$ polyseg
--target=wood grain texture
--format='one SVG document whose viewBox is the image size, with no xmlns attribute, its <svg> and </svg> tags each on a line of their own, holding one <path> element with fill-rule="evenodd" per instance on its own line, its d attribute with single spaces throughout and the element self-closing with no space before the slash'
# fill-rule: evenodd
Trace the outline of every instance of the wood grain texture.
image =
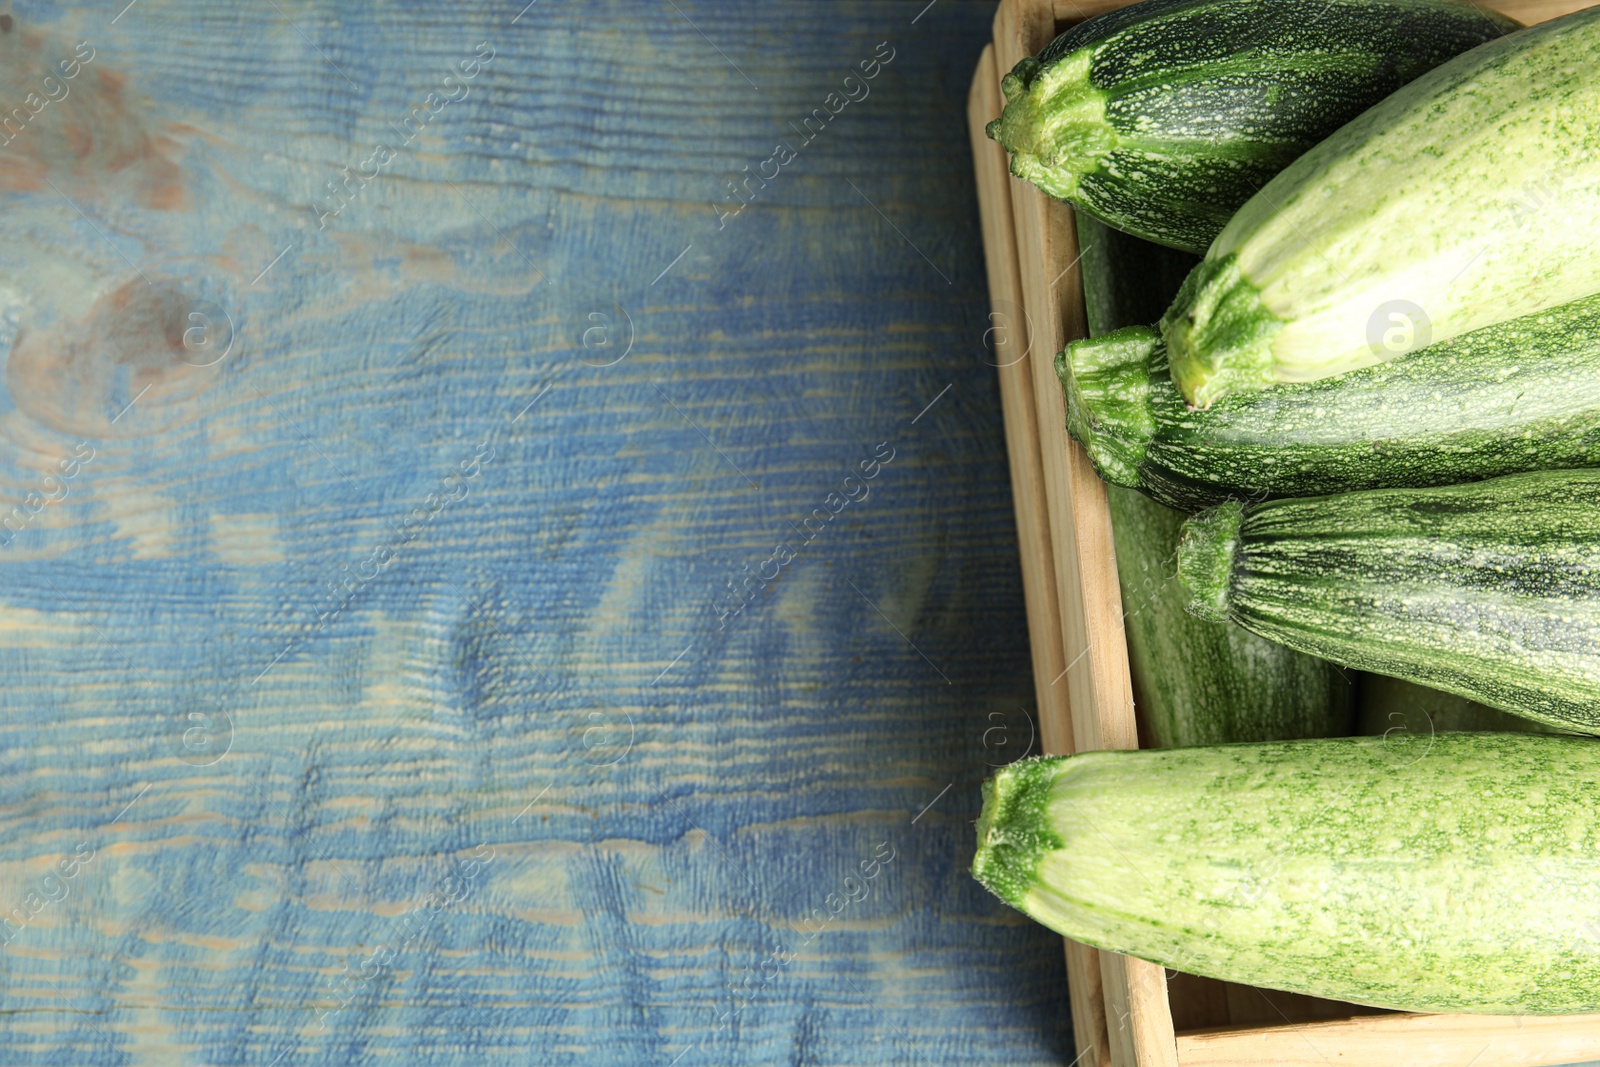
<svg viewBox="0 0 1600 1067">
<path fill-rule="evenodd" d="M 1060 681 L 1068 690 L 1075 742 L 1080 750 L 1138 747 L 1120 595 L 1104 488 L 1079 446 L 1066 437 L 1064 399 L 1050 360 L 1031 360 L 1045 492 L 1068 665 Z M 1078 246 L 1070 208 L 1015 177 L 1010 183 L 1024 299 L 1036 344 L 1052 354 L 1087 332 L 1078 266 Z M 1141 1063 L 1177 1065 L 1162 970 L 1101 953 L 1101 976 L 1111 1060 L 1118 1067 Z M 1058 31 L 1054 12 L 1045 0 L 1001 0 L 994 26 L 997 67 L 1008 72 L 1021 58 L 1037 53 Z"/>
<path fill-rule="evenodd" d="M 0 1062 L 94 1064 L 620 1063 L 645 1064 L 1046 1063 L 1072 1060 L 1059 940 L 994 900 L 966 874 L 985 765 L 1024 748 L 1033 693 L 998 399 L 983 340 L 988 305 L 962 111 L 990 11 L 966 4 L 382 4 L 139 0 L 128 8 L 18 3 L 0 23 L 5 114 L 83 40 L 95 55 L 0 153 L 7 212 L 0 280 L 8 374 L 0 418 L 0 517 L 9 514 L 0 624 L 0 911 Z M 865 98 L 841 105 L 844 79 L 888 44 Z M 781 141 L 794 157 L 755 179 Z"/>
<path fill-rule="evenodd" d="M 1185 1067 L 1324 1067 L 1330 1063 L 1346 1067 L 1392 1067 L 1397 1061 L 1417 1067 L 1465 1067 L 1470 1064 L 1493 1064 L 1497 1067 L 1538 1067 L 1600 1056 L 1600 1016 L 1500 1018 L 1483 1016 L 1398 1014 L 1380 1015 L 1243 1030 L 1200 1031 L 1177 1036 L 1180 1058 Z"/>
<path fill-rule="evenodd" d="M 989 281 L 992 348 L 1006 424 L 1023 584 L 1030 631 L 1040 734 L 1046 754 L 1073 753 L 1071 712 L 1063 683 L 1067 665 L 1052 546 L 1034 394 L 1033 363 L 1044 355 L 1034 351 L 1034 332 L 1023 302 L 1008 171 L 1003 150 L 985 135 L 985 124 L 1000 108 L 999 77 L 991 44 L 980 61 L 969 98 L 968 117 Z M 1097 1067 L 1111 1062 L 1098 951 L 1067 939 L 1064 944 L 1073 1022 L 1080 1062 Z"/>
</svg>

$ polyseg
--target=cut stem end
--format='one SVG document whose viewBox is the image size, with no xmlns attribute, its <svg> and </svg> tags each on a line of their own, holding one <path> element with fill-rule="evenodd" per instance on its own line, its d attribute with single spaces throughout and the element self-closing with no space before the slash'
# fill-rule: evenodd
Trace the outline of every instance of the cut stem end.
<svg viewBox="0 0 1600 1067">
<path fill-rule="evenodd" d="M 1082 49 L 1044 67 L 1033 59 L 1026 59 L 1001 81 L 1007 101 L 1000 118 L 988 124 L 985 131 L 1011 154 L 1010 172 L 1060 199 L 1072 200 L 1084 175 L 1098 168 L 1102 160 L 1115 146 L 1118 137 L 1105 118 L 1106 95 L 1090 83 L 1091 49 Z"/>
<path fill-rule="evenodd" d="M 1054 783 L 1070 757 L 1035 757 L 1007 765 L 983 784 L 983 807 L 978 823 L 978 844 L 971 873 L 989 890 L 1013 906 L 1021 908 L 1023 899 L 1034 885 L 1039 861 L 1049 852 L 1061 848 L 1064 842 L 1048 822 L 1047 806 Z"/>
<path fill-rule="evenodd" d="M 1153 375 L 1165 358 L 1158 333 L 1148 327 L 1130 326 L 1099 337 L 1074 341 L 1057 357 L 1056 369 L 1064 390 L 1069 434 L 1084 446 L 1101 477 L 1112 484 L 1132 488 L 1141 487 L 1140 467 L 1156 428 L 1151 400 Z"/>
<path fill-rule="evenodd" d="M 1238 501 L 1230 501 L 1195 516 L 1185 523 L 1178 551 L 1178 577 L 1192 598 L 1186 608 L 1197 617 L 1217 622 L 1228 619 L 1229 592 L 1234 561 L 1239 544 L 1244 508 Z"/>
</svg>

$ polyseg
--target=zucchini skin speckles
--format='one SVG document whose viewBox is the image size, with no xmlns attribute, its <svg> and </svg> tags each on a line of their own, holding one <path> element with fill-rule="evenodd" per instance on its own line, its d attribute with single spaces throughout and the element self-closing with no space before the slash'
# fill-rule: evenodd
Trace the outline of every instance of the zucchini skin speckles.
<svg viewBox="0 0 1600 1067">
<path fill-rule="evenodd" d="M 1246 505 L 1230 502 L 1191 518 L 1179 551 L 1178 574 L 1194 598 L 1190 609 L 1207 618 L 1226 618 L 1262 636 L 1335 663 L 1422 684 L 1568 731 L 1600 735 L 1600 470 L 1537 471 L 1450 487 L 1378 490 Z"/>
<path fill-rule="evenodd" d="M 1344 673 L 1334 665 L 1267 640 L 1233 624 L 1206 622 L 1186 612 L 1187 597 L 1173 567 L 1185 515 L 1131 489 L 1109 486 L 1107 496 L 1140 737 L 1152 748 L 1344 735 L 1351 732 L 1353 690 Z M 1076 216 L 1088 326 L 1095 336 L 1158 317 L 1195 261 L 1192 256 L 1116 231 L 1081 213 Z"/>
<path fill-rule="evenodd" d="M 1102 751 L 1021 761 L 1001 769 L 986 790 L 973 873 L 1014 906 L 1068 938 L 1191 973 L 1338 1000 L 1410 1011 L 1556 1015 L 1600 1010 L 1600 895 L 1595 889 L 1600 842 L 1600 745 L 1589 739 L 1517 733 L 1401 733 L 1381 737 L 1339 738 L 1133 751 Z"/>
<path fill-rule="evenodd" d="M 1001 83 L 1008 104 L 988 132 L 1012 154 L 1012 172 L 1124 231 L 1174 248 L 1203 253 L 1239 206 L 1311 145 L 1420 74 L 1515 27 L 1511 21 L 1455 0 L 1149 0 L 1084 21 L 1056 39 L 1036 57 L 1023 60 Z"/>
<path fill-rule="evenodd" d="M 1265 390 L 1227 394 L 1207 409 L 1190 409 L 1171 380 L 1164 347 L 1153 330 L 1137 326 L 1069 345 L 1056 364 L 1067 395 L 1069 430 L 1085 447 L 1103 478 L 1117 485 L 1140 489 L 1166 505 L 1191 512 L 1229 497 L 1248 499 L 1314 495 L 1377 488 L 1434 486 L 1542 469 L 1600 466 L 1600 296 L 1593 296 L 1433 345 L 1403 358 L 1309 383 L 1282 383 Z"/>
<path fill-rule="evenodd" d="M 1600 130 L 1600 8 L 1593 7 L 1493 40 L 1418 77 L 1308 149 L 1240 208 L 1208 250 L 1161 322 L 1174 381 L 1190 404 L 1205 407 L 1231 393 L 1321 379 L 1407 355 L 1428 345 L 1588 296 L 1600 272 Z"/>
</svg>

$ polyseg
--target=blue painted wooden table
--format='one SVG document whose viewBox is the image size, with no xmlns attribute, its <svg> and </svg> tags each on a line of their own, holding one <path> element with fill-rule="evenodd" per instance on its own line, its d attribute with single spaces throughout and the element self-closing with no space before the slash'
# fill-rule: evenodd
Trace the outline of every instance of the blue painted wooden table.
<svg viewBox="0 0 1600 1067">
<path fill-rule="evenodd" d="M 1029 745 L 1031 686 L 997 392 L 984 344 L 987 300 L 963 114 L 965 92 L 993 11 L 987 3 L 476 3 L 149 0 L 80 6 L 18 1 L 0 21 L 1 350 L 10 350 L 0 416 L 0 822 L 0 1064 L 647 1064 L 1042 1063 L 1072 1060 L 1060 942 L 989 897 L 967 874 L 982 776 Z"/>
</svg>

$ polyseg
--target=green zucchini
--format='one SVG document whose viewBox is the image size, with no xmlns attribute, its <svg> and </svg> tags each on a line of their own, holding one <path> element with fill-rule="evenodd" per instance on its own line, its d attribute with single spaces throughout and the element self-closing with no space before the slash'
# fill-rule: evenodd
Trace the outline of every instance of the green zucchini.
<svg viewBox="0 0 1600 1067">
<path fill-rule="evenodd" d="M 1231 623 L 1200 619 L 1187 612 L 1188 594 L 1176 576 L 1175 556 L 1186 516 L 1132 491 L 1112 487 L 1110 499 L 1114 541 L 1136 711 L 1144 747 L 1167 747 L 1346 735 L 1352 730 L 1354 688 L 1338 666 L 1268 640 Z"/>
<path fill-rule="evenodd" d="M 1134 491 L 1111 486 L 1108 495 L 1137 718 L 1147 745 L 1164 747 L 1348 734 L 1352 718 L 1352 688 L 1338 667 L 1271 642 L 1232 624 L 1204 621 L 1186 612 L 1187 594 L 1176 577 L 1175 559 L 1185 516 Z M 1194 261 L 1192 256 L 1144 242 L 1077 212 L 1076 218 L 1089 329 L 1097 334 L 1131 322 L 1148 322 L 1158 315 Z"/>
<path fill-rule="evenodd" d="M 1114 484 L 1137 488 L 1174 507 L 1192 510 L 1232 497 L 1306 496 L 1382 487 L 1425 487 L 1539 469 L 1600 465 L 1600 296 L 1592 296 L 1546 311 L 1481 329 L 1391 362 L 1312 382 L 1278 384 L 1270 389 L 1226 395 L 1207 409 L 1189 409 L 1172 382 L 1159 336 L 1137 326 L 1101 338 L 1075 342 L 1058 357 L 1058 372 L 1066 386 L 1069 430 L 1085 447 L 1101 476 Z"/>
<path fill-rule="evenodd" d="M 1513 733 L 1446 733 L 1430 739 L 1348 738 L 1140 751 L 1102 751 L 1018 761 L 986 781 L 973 874 L 1002 899 L 1071 939 L 1200 975 L 1362 1004 L 1412 1011 L 1548 1015 L 1600 1011 L 1600 809 L 1600 745 L 1588 739 Z"/>
<path fill-rule="evenodd" d="M 1001 83 L 1007 104 L 987 132 L 1010 152 L 1012 173 L 1129 233 L 1186 251 L 1203 252 L 1242 203 L 1306 149 L 1402 85 L 1446 60 L 1506 33 L 1516 23 L 1455 0 L 1277 0 L 1267 7 L 1254 0 L 1148 0 L 1089 19 L 1059 36 L 1035 58 L 1023 59 Z"/>
<path fill-rule="evenodd" d="M 1073 210 L 1089 333 L 1097 337 L 1128 326 L 1148 324 L 1158 319 L 1198 260 L 1196 256 L 1155 244 L 1109 226 L 1080 209 Z"/>
<path fill-rule="evenodd" d="M 1438 341 L 1589 295 L 1600 285 L 1600 122 L 1600 7 L 1594 7 L 1491 41 L 1423 75 L 1348 123 L 1292 163 L 1243 206 L 1217 238 L 1162 321 L 1175 383 L 1191 403 L 1204 407 L 1230 392 L 1263 388 L 1277 381 L 1309 381 L 1390 359 Z"/>
<path fill-rule="evenodd" d="M 1178 574 L 1192 595 L 1190 609 L 1205 619 L 1229 619 L 1260 635 L 1347 666 L 1413 681 L 1570 731 L 1600 734 L 1600 470 L 1538 471 L 1446 488 L 1377 490 L 1244 506 L 1230 501 L 1189 520 L 1179 552 Z"/>
<path fill-rule="evenodd" d="M 1558 732 L 1554 727 L 1492 708 L 1456 695 L 1446 693 L 1399 679 L 1373 674 L 1361 674 L 1356 684 L 1359 733 L 1400 739 L 1399 735 L 1429 738 L 1445 732 L 1476 731 Z"/>
</svg>

